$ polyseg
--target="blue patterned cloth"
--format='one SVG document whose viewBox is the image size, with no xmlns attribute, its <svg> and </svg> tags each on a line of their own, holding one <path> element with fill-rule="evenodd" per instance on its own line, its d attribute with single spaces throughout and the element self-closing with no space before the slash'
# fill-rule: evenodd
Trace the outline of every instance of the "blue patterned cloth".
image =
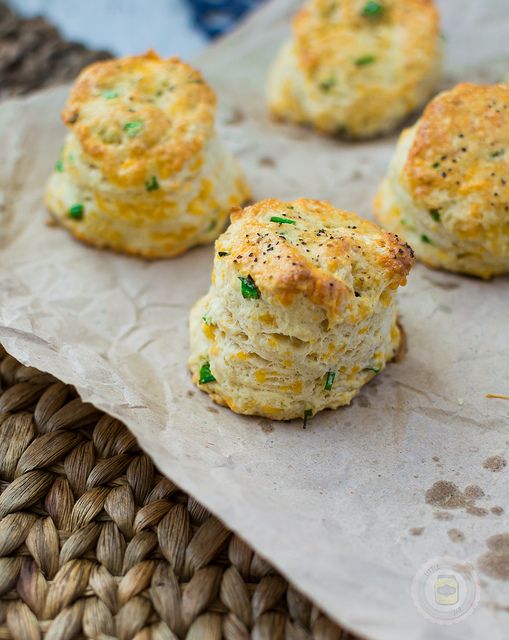
<svg viewBox="0 0 509 640">
<path fill-rule="evenodd" d="M 194 23 L 196 27 L 206 34 L 210 38 L 214 38 L 229 31 L 235 24 L 242 17 L 257 6 L 261 4 L 264 0 L 234 0 L 229 2 L 220 0 L 186 0 L 191 9 Z"/>
</svg>

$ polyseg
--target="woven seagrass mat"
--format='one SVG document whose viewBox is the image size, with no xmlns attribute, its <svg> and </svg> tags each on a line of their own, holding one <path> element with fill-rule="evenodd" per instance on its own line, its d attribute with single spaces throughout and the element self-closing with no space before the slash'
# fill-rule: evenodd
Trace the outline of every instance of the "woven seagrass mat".
<svg viewBox="0 0 509 640">
<path fill-rule="evenodd" d="M 97 60 L 108 58 L 112 55 L 105 51 L 92 51 L 77 43 L 65 41 L 55 27 L 42 18 L 23 19 L 18 16 L 4 3 L 0 1 L 0 98 L 28 93 L 32 90 L 73 80 L 83 67 Z"/>
<path fill-rule="evenodd" d="M 0 639 L 33 640 L 65 640 L 73 638 L 111 638 L 145 640 L 185 638 L 196 640 L 235 639 L 337 640 L 351 638 L 299 593 L 266 562 L 201 505 L 159 473 L 148 456 L 139 450 L 135 438 L 122 423 L 81 401 L 73 389 L 45 373 L 21 364 L 0 349 Z"/>
</svg>

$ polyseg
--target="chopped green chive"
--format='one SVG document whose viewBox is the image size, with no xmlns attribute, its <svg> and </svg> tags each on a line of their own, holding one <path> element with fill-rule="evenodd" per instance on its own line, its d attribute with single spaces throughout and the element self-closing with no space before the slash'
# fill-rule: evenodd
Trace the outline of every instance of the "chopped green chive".
<svg viewBox="0 0 509 640">
<path fill-rule="evenodd" d="M 148 192 L 153 191 L 159 189 L 159 184 L 156 176 L 152 176 L 150 180 L 147 182 L 145 182 L 145 187 Z"/>
<path fill-rule="evenodd" d="M 206 232 L 212 231 L 216 226 L 217 222 L 217 220 L 211 220 L 209 224 L 206 229 Z"/>
<path fill-rule="evenodd" d="M 422 242 L 430 244 L 432 244 L 432 243 L 430 239 L 426 234 L 422 234 L 420 238 Z"/>
<path fill-rule="evenodd" d="M 123 127 L 124 131 L 126 131 L 126 132 L 129 137 L 133 137 L 137 135 L 141 130 L 144 124 L 140 121 L 132 121 L 130 122 L 126 122 Z"/>
<path fill-rule="evenodd" d="M 294 220 L 276 216 L 272 216 L 270 219 L 271 222 L 273 222 L 281 224 L 296 224 L 296 221 Z"/>
<path fill-rule="evenodd" d="M 407 219 L 403 218 L 401 220 L 401 224 L 402 224 L 406 226 L 409 224 Z"/>
<path fill-rule="evenodd" d="M 438 209 L 431 209 L 430 212 L 429 212 L 432 218 L 435 222 L 439 222 L 441 221 L 441 217 L 440 213 Z"/>
<path fill-rule="evenodd" d="M 64 169 L 63 162 L 63 161 L 59 159 L 56 163 L 55 167 L 56 171 L 60 173 L 63 172 L 63 167 Z"/>
<path fill-rule="evenodd" d="M 498 150 L 490 154 L 491 159 L 492 158 L 495 158 L 500 156 L 504 154 L 505 152 L 505 150 L 503 149 L 499 150 Z"/>
<path fill-rule="evenodd" d="M 217 380 L 211 372 L 210 367 L 210 363 L 207 361 L 201 366 L 199 374 L 199 384 L 206 384 Z"/>
<path fill-rule="evenodd" d="M 336 83 L 336 79 L 333 77 L 330 78 L 325 80 L 321 82 L 319 86 L 322 91 L 328 92 Z"/>
<path fill-rule="evenodd" d="M 218 254 L 219 257 L 222 257 L 230 255 L 229 252 L 223 251 L 219 251 Z"/>
<path fill-rule="evenodd" d="M 312 417 L 313 413 L 312 409 L 305 409 L 303 417 L 303 426 L 305 429 L 309 417 Z"/>
<path fill-rule="evenodd" d="M 373 0 L 369 0 L 365 5 L 362 11 L 362 16 L 367 17 L 378 17 L 383 13 L 384 9 L 383 5 Z"/>
<path fill-rule="evenodd" d="M 434 164 L 433 162 L 432 168 L 436 168 L 435 169 L 440 167 L 440 162 L 435 162 Z"/>
<path fill-rule="evenodd" d="M 369 367 L 365 369 L 367 370 L 365 371 L 372 371 L 376 374 L 377 374 L 381 371 L 380 370 L 379 368 Z"/>
<path fill-rule="evenodd" d="M 287 208 L 293 210 L 294 208 L 294 206 L 292 205 L 287 205 Z"/>
<path fill-rule="evenodd" d="M 374 55 L 365 55 L 355 60 L 355 64 L 358 66 L 365 66 L 373 63 L 376 59 Z"/>
<path fill-rule="evenodd" d="M 113 90 L 106 90 L 101 93 L 101 96 L 108 100 L 117 98 L 119 95 L 117 91 Z"/>
<path fill-rule="evenodd" d="M 259 290 L 254 281 L 250 275 L 246 277 L 239 277 L 241 284 L 241 290 L 242 296 L 246 299 L 259 299 L 261 296 L 260 290 Z"/>
<path fill-rule="evenodd" d="M 207 325 L 209 326 L 213 324 L 213 322 L 208 314 L 204 314 L 202 317 L 203 322 Z"/>
<path fill-rule="evenodd" d="M 336 372 L 332 370 L 331 370 L 327 372 L 326 381 L 324 388 L 324 389 L 328 391 L 332 388 L 336 374 Z"/>
<path fill-rule="evenodd" d="M 74 205 L 70 207 L 68 213 L 69 217 L 73 218 L 74 219 L 79 220 L 83 218 L 84 208 L 85 207 L 81 204 L 74 204 Z"/>
</svg>

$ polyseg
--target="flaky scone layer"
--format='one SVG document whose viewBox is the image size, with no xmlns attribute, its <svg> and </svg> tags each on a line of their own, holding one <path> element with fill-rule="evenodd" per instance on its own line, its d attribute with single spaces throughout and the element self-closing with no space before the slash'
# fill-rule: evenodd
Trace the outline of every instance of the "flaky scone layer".
<svg viewBox="0 0 509 640">
<path fill-rule="evenodd" d="M 190 367 L 194 381 L 216 401 L 239 413 L 252 414 L 283 420 L 311 415 L 325 408 L 335 408 L 349 403 L 363 385 L 379 372 L 394 355 L 401 339 L 397 324 L 395 294 L 398 286 L 404 285 L 413 260 L 411 250 L 392 235 L 354 214 L 337 209 L 322 201 L 301 199 L 291 202 L 267 200 L 233 213 L 231 227 L 217 240 L 211 289 L 193 308 L 190 321 L 191 341 Z"/>
<path fill-rule="evenodd" d="M 431 266 L 485 278 L 509 272 L 509 85 L 477 85 L 465 83 L 439 95 L 430 103 L 415 126 L 402 133 L 387 175 L 375 200 L 375 213 L 382 226 L 399 235 L 412 245 L 418 258 Z"/>
</svg>

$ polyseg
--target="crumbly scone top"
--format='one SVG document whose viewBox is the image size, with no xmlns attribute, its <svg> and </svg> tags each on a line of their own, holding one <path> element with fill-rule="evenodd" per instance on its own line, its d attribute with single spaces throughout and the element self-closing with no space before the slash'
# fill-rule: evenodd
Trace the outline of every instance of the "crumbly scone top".
<svg viewBox="0 0 509 640">
<path fill-rule="evenodd" d="M 293 27 L 296 51 L 302 70 L 319 82 L 324 91 L 330 91 L 334 85 L 334 69 L 340 67 L 351 67 L 351 72 L 363 72 L 363 76 L 367 82 L 371 73 L 379 76 L 385 62 L 393 55 L 392 50 L 395 46 L 400 50 L 402 71 L 406 70 L 410 78 L 421 66 L 434 58 L 437 50 L 436 39 L 439 33 L 439 16 L 433 0 L 309 0 L 293 19 Z"/>
<path fill-rule="evenodd" d="M 206 83 L 200 73 L 177 58 L 161 59 L 153 50 L 143 55 L 115 59 L 96 63 L 86 68 L 79 76 L 72 90 L 62 114 L 64 122 L 75 134 L 89 160 L 111 181 L 124 186 L 142 184 L 153 172 L 165 179 L 180 171 L 189 160 L 196 156 L 213 133 L 216 101 L 214 92 Z"/>
<path fill-rule="evenodd" d="M 384 287 L 394 288 L 405 283 L 407 275 L 413 263 L 412 249 L 393 234 L 383 231 L 376 225 L 352 213 L 338 209 L 323 201 L 304 199 L 286 202 L 270 198 L 244 209 L 235 209 L 232 213 L 232 224 L 216 243 L 216 265 L 228 260 L 240 276 L 251 277 L 263 296 L 273 296 L 284 304 L 290 304 L 296 295 L 302 294 L 315 304 L 325 308 L 330 321 L 336 319 L 341 312 L 344 303 L 356 297 L 379 295 Z"/>
<path fill-rule="evenodd" d="M 461 202 L 468 203 L 468 218 L 462 221 L 463 225 L 475 225 L 494 212 L 498 221 L 505 219 L 509 222 L 509 85 L 479 85 L 464 83 L 439 95 L 428 105 L 417 125 L 417 129 L 404 168 L 410 190 L 416 203 L 439 216 L 450 206 Z"/>
</svg>

